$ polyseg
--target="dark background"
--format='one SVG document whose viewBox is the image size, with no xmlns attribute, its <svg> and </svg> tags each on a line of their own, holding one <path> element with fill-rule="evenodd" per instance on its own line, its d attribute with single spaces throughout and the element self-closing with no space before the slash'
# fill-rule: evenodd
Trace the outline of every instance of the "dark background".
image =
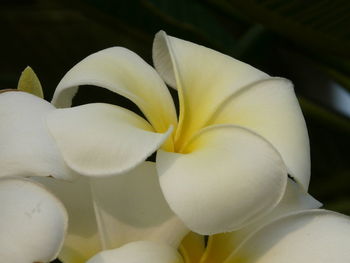
<svg viewBox="0 0 350 263">
<path fill-rule="evenodd" d="M 274 76 L 281 76 L 291 79 L 295 84 L 296 91 L 309 128 L 312 156 L 312 175 L 310 193 L 325 204 L 326 208 L 338 211 L 350 215 L 350 166 L 349 162 L 350 104 L 350 1 L 254 0 L 237 1 L 233 0 L 173 1 L 139 0 L 118 1 L 106 0 L 70 0 L 55 1 L 36 0 L 29 1 L 10 0 L 0 2 L 0 30 L 1 34 L 0 49 L 0 88 L 15 88 L 21 72 L 28 64 L 34 69 L 42 83 L 46 99 L 50 100 L 56 86 L 65 73 L 76 63 L 88 55 L 101 49 L 113 46 L 123 46 L 135 51 L 151 64 L 151 47 L 154 34 L 161 29 L 165 30 L 168 34 L 207 46 L 240 59 Z M 75 104 L 100 101 L 129 105 L 128 101 L 114 94 L 91 87 L 78 95 Z"/>
</svg>

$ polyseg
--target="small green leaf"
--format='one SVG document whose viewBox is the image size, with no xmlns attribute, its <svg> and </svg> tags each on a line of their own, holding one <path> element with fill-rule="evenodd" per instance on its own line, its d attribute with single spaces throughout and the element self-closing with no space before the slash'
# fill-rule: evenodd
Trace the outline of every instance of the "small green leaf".
<svg viewBox="0 0 350 263">
<path fill-rule="evenodd" d="M 18 82 L 18 84 L 17 89 L 21 91 L 27 92 L 37 96 L 41 98 L 43 98 L 43 92 L 41 84 L 38 78 L 33 70 L 32 70 L 28 65 L 22 73 Z"/>
</svg>

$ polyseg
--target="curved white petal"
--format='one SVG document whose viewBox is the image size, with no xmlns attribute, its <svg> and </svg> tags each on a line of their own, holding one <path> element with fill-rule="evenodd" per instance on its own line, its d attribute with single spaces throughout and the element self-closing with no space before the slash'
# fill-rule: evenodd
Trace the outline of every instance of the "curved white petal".
<svg viewBox="0 0 350 263">
<path fill-rule="evenodd" d="M 207 248 L 203 257 L 201 263 L 222 262 L 252 233 L 278 218 L 294 212 L 309 209 L 319 208 L 322 204 L 315 199 L 303 190 L 300 185 L 289 179 L 285 193 L 280 203 L 269 213 L 241 229 L 231 232 L 214 235 L 209 237 Z"/>
<path fill-rule="evenodd" d="M 162 144 L 169 136 L 172 130 L 171 126 L 165 134 L 153 132 L 153 129 L 147 121 L 130 111 L 120 107 L 108 104 L 97 103 L 64 109 L 59 109 L 53 112 L 48 115 L 48 126 L 50 131 L 55 139 L 64 159 L 69 167 L 81 174 L 92 176 L 106 176 L 113 175 L 125 172 L 133 168 L 144 160 L 159 148 Z"/>
<path fill-rule="evenodd" d="M 128 173 L 114 178 L 96 179 L 92 180 L 96 204 L 98 206 L 100 219 L 103 225 L 108 226 L 108 231 L 105 232 L 107 241 L 107 248 L 113 248 L 129 242 L 144 239 L 164 242 L 177 248 L 183 237 L 190 231 L 185 226 L 170 209 L 161 191 L 157 174 L 155 163 L 151 162 L 145 162 Z"/>
<path fill-rule="evenodd" d="M 161 192 L 154 163 L 148 162 L 141 164 L 129 172 L 115 177 L 90 179 L 86 177 L 81 177 L 73 182 L 58 181 L 48 178 L 37 178 L 57 195 L 66 206 L 70 217 L 70 221 L 67 237 L 62 251 L 59 257 L 65 262 L 82 263 L 103 249 L 112 249 L 133 241 L 142 240 L 150 240 L 163 242 L 176 248 L 188 230 L 169 208 Z"/>
<path fill-rule="evenodd" d="M 114 47 L 100 51 L 89 56 L 73 67 L 63 78 L 56 89 L 52 102 L 56 107 L 69 107 L 73 97 L 77 90 L 77 86 L 84 85 L 93 85 L 105 88 L 122 95 L 134 102 L 142 111 L 154 127 L 157 132 L 165 132 L 170 125 L 176 126 L 177 119 L 174 104 L 169 92 L 166 86 L 154 69 L 150 66 L 135 53 L 122 47 Z"/>
<path fill-rule="evenodd" d="M 334 212 L 323 210 L 310 210 L 308 211 L 298 212 L 292 215 L 287 216 L 274 221 L 254 234 L 239 247 L 236 252 L 229 257 L 224 263 L 234 263 L 238 262 L 251 263 L 296 263 L 308 263 L 312 262 L 323 263 L 335 262 L 340 263 L 345 263 L 350 262 L 350 218 Z"/>
<path fill-rule="evenodd" d="M 164 244 L 160 243 L 153 242 L 147 241 L 140 241 L 136 242 L 133 242 L 116 249 L 104 251 L 91 258 L 87 263 L 184 263 L 181 257 L 174 248 Z"/>
<path fill-rule="evenodd" d="M 204 126 L 207 121 L 224 100 L 239 89 L 254 82 L 268 77 L 268 75 L 256 69 L 249 65 L 230 57 L 205 47 L 166 35 L 164 31 L 160 31 L 155 38 L 153 46 L 153 58 L 156 69 L 167 83 L 173 87 L 177 88 L 179 93 L 180 113 L 179 128 L 176 135 L 177 144 L 183 145 L 193 134 Z"/>
<path fill-rule="evenodd" d="M 255 133 L 240 127 L 231 125 L 221 125 L 207 128 L 203 130 L 185 147 L 185 154 L 173 153 L 158 150 L 157 159 L 157 168 L 163 193 L 170 206 L 192 231 L 204 234 L 212 234 L 230 231 L 240 228 L 275 207 L 282 197 L 287 183 L 287 172 L 280 155 L 269 143 Z"/>
<path fill-rule="evenodd" d="M 310 151 L 308 135 L 306 125 L 291 82 L 282 78 L 271 78 L 266 80 L 262 80 L 244 88 L 230 97 L 221 105 L 208 124 L 227 124 L 229 123 L 239 125 L 255 131 L 269 141 L 280 153 L 288 169 L 289 174 L 295 178 L 307 190 L 310 178 Z"/>
<path fill-rule="evenodd" d="M 262 222 L 267 223 L 277 218 L 293 212 L 303 210 L 320 208 L 323 205 L 309 194 L 298 184 L 289 178 L 286 190 L 282 199 L 275 209 L 274 209 L 264 217 L 257 221 L 254 225 L 262 225 Z"/>
<path fill-rule="evenodd" d="M 90 257 L 102 250 L 102 247 L 98 233 L 98 229 L 94 209 L 93 199 L 91 195 L 90 183 L 88 177 L 79 176 L 76 180 L 70 181 L 56 180 L 52 178 L 36 177 L 33 179 L 43 184 L 57 196 L 62 201 L 66 208 L 69 216 L 69 222 L 67 234 L 63 247 L 58 257 L 64 262 L 84 263 Z"/>
<path fill-rule="evenodd" d="M 0 163 L 1 171 L 0 176 L 52 176 L 59 178 L 67 179 L 73 177 L 73 172 L 66 165 L 56 145 L 47 128 L 45 118 L 48 113 L 54 111 L 54 107 L 49 103 L 31 94 L 24 92 L 5 92 L 0 94 L 0 121 L 1 125 L 0 134 Z"/>
<path fill-rule="evenodd" d="M 58 199 L 40 185 L 22 178 L 0 178 L 0 253 L 2 262 L 21 263 L 48 262 L 56 257 L 61 247 L 63 242 L 68 220 L 67 214 L 63 206 Z"/>
</svg>

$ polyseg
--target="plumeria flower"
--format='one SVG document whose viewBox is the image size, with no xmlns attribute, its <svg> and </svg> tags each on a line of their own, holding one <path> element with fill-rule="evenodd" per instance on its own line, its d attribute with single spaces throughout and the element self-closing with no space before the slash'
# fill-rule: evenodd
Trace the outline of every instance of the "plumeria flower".
<svg viewBox="0 0 350 263">
<path fill-rule="evenodd" d="M 1 176 L 7 175 L 12 177 L 0 177 L 0 205 L 2 212 L 0 219 L 0 255 L 6 262 L 19 263 L 47 262 L 58 256 L 64 263 L 85 263 L 90 257 L 103 250 L 119 247 L 133 241 L 144 240 L 162 243 L 175 249 L 189 230 L 170 209 L 161 192 L 154 162 L 144 162 L 125 174 L 114 177 L 90 179 L 88 177 L 78 176 L 65 165 L 59 153 L 49 148 L 53 146 L 52 140 L 45 132 L 44 118 L 40 115 L 40 111 L 33 111 L 42 107 L 54 109 L 49 103 L 44 103 L 39 99 L 43 94 L 40 83 L 32 69 L 28 68 L 22 73 L 19 83 L 18 90 L 27 92 L 6 92 L 0 98 L 4 100 L 2 111 L 4 120 L 8 120 L 13 126 L 1 128 L 2 134 L 11 138 L 11 132 L 17 131 L 21 143 L 33 148 L 16 148 L 12 141 L 2 141 L 3 148 L 9 152 L 1 151 L 3 158 L 3 168 Z M 29 115 L 26 101 L 34 101 L 33 106 Z M 18 101 L 17 106 L 7 102 L 9 97 L 14 100 Z M 39 137 L 33 131 L 33 125 L 41 132 Z M 22 121 L 27 121 L 27 127 L 18 127 Z M 41 139 L 45 142 L 47 147 L 40 148 Z M 67 213 L 61 201 L 68 211 L 69 225 L 67 230 Z M 31 180 L 13 176 L 20 175 L 26 177 L 31 177 Z M 46 165 L 40 166 L 41 160 L 46 160 Z M 71 177 L 76 179 L 72 181 L 56 179 L 67 179 Z M 56 178 L 46 177 L 52 173 Z M 18 119 L 10 120 L 9 115 L 13 117 Z M 20 157 L 20 159 L 11 159 L 11 157 Z M 52 193 L 59 198 L 61 203 Z M 66 236 L 63 243 L 65 232 Z"/>
<path fill-rule="evenodd" d="M 35 143 L 40 140 L 40 136 L 43 135 L 42 139 L 45 143 L 47 136 L 44 132 L 37 134 L 30 134 L 32 128 L 21 125 L 21 131 L 16 131 L 16 121 L 23 121 L 22 112 L 12 112 L 11 117 L 14 120 L 7 122 L 8 118 L 7 113 L 2 106 L 3 95 L 0 96 L 0 118 L 4 121 L 0 129 L 1 138 L 0 153 L 1 160 L 0 179 L 0 257 L 2 262 L 21 263 L 39 263 L 48 262 L 56 258 L 62 247 L 67 229 L 68 221 L 68 217 L 67 212 L 62 202 L 42 185 L 29 179 L 24 178 L 32 175 L 32 170 L 39 171 L 49 167 L 44 165 L 43 169 L 39 166 L 43 164 L 42 160 L 39 164 L 31 161 L 31 154 L 42 157 L 45 157 L 41 152 L 35 153 L 38 148 L 35 147 Z M 23 73 L 19 81 L 18 90 L 32 93 L 42 97 L 42 91 L 40 83 L 32 70 L 28 67 Z M 21 137 L 12 137 L 15 132 L 20 133 L 33 143 L 31 144 L 25 144 L 26 140 Z M 52 155 L 46 156 L 48 161 L 56 156 Z M 0 93 L 6 93 L 13 93 L 2 89 Z M 14 140 L 19 141 L 15 144 L 11 144 Z M 35 125 L 35 123 L 26 123 L 29 125 Z M 27 146 L 34 146 L 28 149 Z M 50 147 L 49 143 L 46 149 Z M 9 111 L 13 110 L 12 106 Z M 29 157 L 27 161 L 25 157 Z M 29 166 L 28 172 L 26 171 Z"/>
<path fill-rule="evenodd" d="M 151 241 L 143 241 L 131 242 L 119 248 L 100 252 L 86 263 L 133 263 L 137 262 L 148 263 L 267 263 L 307 263 L 311 262 L 324 263 L 332 262 L 343 263 L 350 262 L 350 221 L 349 217 L 330 211 L 317 209 L 321 204 L 304 192 L 300 187 L 290 180 L 283 198 L 277 207 L 270 213 L 256 221 L 237 231 L 210 236 L 206 245 L 203 237 L 192 232 L 182 241 L 179 251 L 163 243 Z"/>
<path fill-rule="evenodd" d="M 212 234 L 239 229 L 272 210 L 280 201 L 285 191 L 288 174 L 301 184 L 305 191 L 308 187 L 310 166 L 308 135 L 303 117 L 291 84 L 288 80 L 272 77 L 244 63 L 210 49 L 160 33 L 156 35 L 153 47 L 153 57 L 156 71 L 133 52 L 121 47 L 109 48 L 91 55 L 76 65 L 63 77 L 56 90 L 51 104 L 37 97 L 21 92 L 6 92 L 0 95 L 1 122 L 7 127 L 1 130 L 1 137 L 0 164 L 5 167 L 3 175 L 50 175 L 56 178 L 69 179 L 78 174 L 93 177 L 117 176 L 132 170 L 157 150 L 156 168 L 161 189 L 171 209 L 191 230 L 203 234 Z M 72 99 L 78 86 L 93 85 L 105 88 L 122 95 L 134 102 L 144 114 L 145 119 L 124 108 L 109 104 L 97 103 L 70 108 Z M 178 90 L 180 109 L 178 119 L 175 106 L 165 83 Z M 12 163 L 21 163 L 21 173 Z"/>
<path fill-rule="evenodd" d="M 35 178 L 56 194 L 66 206 L 70 220 L 66 239 L 59 256 L 65 263 L 128 263 L 141 262 L 146 263 L 273 262 L 330 262 L 349 262 L 349 220 L 345 217 L 325 210 L 307 210 L 319 207 L 319 203 L 306 194 L 309 178 L 309 147 L 305 124 L 291 85 L 287 80 L 271 77 L 239 61 L 195 44 L 167 36 L 162 31 L 156 37 L 154 45 L 154 60 L 158 73 L 132 52 L 122 48 L 112 48 L 93 54 L 74 67 L 61 81 L 56 91 L 53 102 L 56 107 L 69 107 L 78 86 L 86 84 L 100 86 L 124 95 L 138 105 L 148 121 L 125 109 L 107 104 L 92 104 L 59 110 L 41 98 L 40 88 L 30 86 L 33 95 L 22 92 L 5 92 L 0 95 L 0 118 L 4 125 L 0 130 L 0 159 L 2 170 L 0 176 L 40 176 Z M 16 192 L 7 186 L 0 188 L 0 194 L 6 208 L 5 220 L 0 222 L 3 244 L 12 234 L 14 238 L 9 249 L 1 247 L 0 254 L 7 254 L 7 262 L 46 262 L 54 257 L 61 245 L 65 226 L 65 216 L 60 203 L 55 199 L 56 208 L 51 207 L 41 229 L 35 224 L 26 225 L 23 232 L 12 220 L 16 215 L 27 217 L 23 210 L 32 207 L 32 215 L 39 211 L 37 199 L 33 198 L 35 206 L 20 206 L 24 196 L 38 195 L 40 189 L 47 194 L 39 200 L 52 200 L 42 187 L 26 180 L 26 184 L 37 190 Z M 171 97 L 159 73 L 167 84 L 179 90 L 180 112 L 178 121 Z M 188 227 L 197 232 L 207 234 L 237 230 L 232 232 L 210 236 L 206 247 L 202 236 L 192 233 L 183 240 L 178 251 L 180 241 L 188 231 Z M 36 234 L 44 256 L 30 257 L 38 252 L 38 247 L 21 240 L 28 231 L 28 239 Z M 26 252 L 21 259 L 9 252 L 17 245 Z M 156 164 L 143 161 L 158 148 Z M 24 76 L 24 80 L 38 87 L 37 78 Z M 41 233 L 52 229 L 56 230 L 46 236 Z M 288 173 L 299 185 L 286 177 Z M 56 179 L 75 179 L 70 182 Z M 42 242 L 55 245 L 44 246 Z"/>
<path fill-rule="evenodd" d="M 83 263 L 96 254 L 105 250 L 117 248 L 132 242 L 143 241 L 156 242 L 173 249 L 177 249 L 181 241 L 189 230 L 177 216 L 170 209 L 161 191 L 154 162 L 144 162 L 131 171 L 118 176 L 103 178 L 90 178 L 81 176 L 73 182 L 44 177 L 38 177 L 34 179 L 43 184 L 61 200 L 67 209 L 69 217 L 69 223 L 66 238 L 62 249 L 58 256 L 63 263 Z"/>
</svg>

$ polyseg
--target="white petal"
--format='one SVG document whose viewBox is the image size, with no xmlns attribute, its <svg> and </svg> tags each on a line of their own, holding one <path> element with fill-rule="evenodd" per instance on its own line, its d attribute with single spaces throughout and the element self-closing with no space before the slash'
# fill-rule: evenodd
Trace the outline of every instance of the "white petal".
<svg viewBox="0 0 350 263">
<path fill-rule="evenodd" d="M 169 208 L 161 192 L 154 163 L 147 162 L 140 165 L 128 173 L 113 177 L 90 179 L 83 177 L 73 182 L 68 182 L 53 180 L 49 178 L 38 178 L 59 197 L 67 207 L 70 218 L 70 222 L 66 241 L 60 257 L 65 262 L 82 263 L 102 249 L 109 249 L 118 247 L 130 242 L 140 240 L 152 240 L 166 243 L 174 247 L 178 246 L 181 240 L 186 234 L 188 230 Z"/>
<path fill-rule="evenodd" d="M 25 179 L 19 178 L 2 178 L 0 181 L 0 206 L 1 210 L 0 217 L 0 253 L 2 262 L 21 263 L 48 262 L 56 257 L 62 245 L 67 225 L 68 218 L 65 209 L 58 199 L 40 185 Z"/>
<path fill-rule="evenodd" d="M 329 211 L 323 210 L 308 210 L 310 211 L 299 212 L 279 219 L 273 222 L 254 234 L 245 242 L 242 245 L 225 263 L 243 262 L 248 263 L 308 263 L 312 262 L 323 263 L 335 262 L 340 263 L 346 263 L 350 262 L 350 221 L 349 217 Z"/>
<path fill-rule="evenodd" d="M 0 134 L 0 158 L 1 176 L 51 176 L 67 179 L 73 177 L 73 172 L 67 167 L 62 158 L 55 143 L 46 126 L 45 116 L 54 110 L 54 107 L 48 102 L 28 93 L 22 92 L 5 92 L 0 94 L 0 121 L 1 125 Z"/>
<path fill-rule="evenodd" d="M 104 251 L 91 258 L 87 263 L 183 263 L 181 256 L 177 253 L 176 249 L 161 243 L 157 243 L 148 241 L 139 241 L 137 242 L 133 242 L 116 249 Z"/>
<path fill-rule="evenodd" d="M 197 131 L 202 128 L 211 116 L 224 100 L 239 89 L 261 79 L 268 78 L 268 75 L 238 60 L 202 46 L 166 35 L 162 30 L 156 35 L 153 46 L 153 58 L 156 69 L 167 83 L 173 87 L 177 88 L 179 93 L 180 111 L 179 129 L 176 136 L 177 144 L 183 144 Z"/>
<path fill-rule="evenodd" d="M 278 206 L 263 218 L 260 218 L 266 223 L 280 217 L 292 212 L 303 210 L 319 208 L 323 205 L 322 204 L 305 191 L 300 185 L 289 179 L 286 190 L 282 199 Z M 257 224 L 262 226 L 262 221 Z"/>
<path fill-rule="evenodd" d="M 107 176 L 122 173 L 133 168 L 144 160 L 160 147 L 167 138 L 171 132 L 171 127 L 165 134 L 155 133 L 149 123 L 134 113 L 123 108 L 108 104 L 99 104 L 89 104 L 72 108 L 64 109 L 59 109 L 51 113 L 48 117 L 48 126 L 68 166 L 79 173 L 90 176 Z"/>
<path fill-rule="evenodd" d="M 68 232 L 62 249 L 58 257 L 64 262 L 84 263 L 90 257 L 102 250 L 100 239 L 98 233 L 98 229 L 96 221 L 96 217 L 94 211 L 94 206 L 90 188 L 89 178 L 80 176 L 76 180 L 72 181 L 55 180 L 54 178 L 37 177 L 33 179 L 43 184 L 55 194 L 63 203 L 68 211 L 69 219 Z"/>
<path fill-rule="evenodd" d="M 308 135 L 306 125 L 291 82 L 285 79 L 279 78 L 271 78 L 257 82 L 243 89 L 226 100 L 209 122 L 209 124 L 225 124 L 229 123 L 239 125 L 255 131 L 269 141 L 280 153 L 288 169 L 289 174 L 304 186 L 306 191 L 308 187 L 310 178 L 310 152 Z"/>
<path fill-rule="evenodd" d="M 78 85 L 93 85 L 105 88 L 122 95 L 134 102 L 142 111 L 154 127 L 159 132 L 165 132 L 171 124 L 175 126 L 177 121 L 174 103 L 166 86 L 154 69 L 137 55 L 131 51 L 121 47 L 114 47 L 100 51 L 89 56 L 73 67 L 63 78 L 56 89 L 52 103 L 58 107 L 69 107 Z"/>
<path fill-rule="evenodd" d="M 322 204 L 315 199 L 303 190 L 300 185 L 289 179 L 285 193 L 280 203 L 269 213 L 241 229 L 231 232 L 214 235 L 209 237 L 207 249 L 206 250 L 201 263 L 222 262 L 251 234 L 274 220 L 278 218 L 294 212 L 309 209 L 319 208 Z"/>
<path fill-rule="evenodd" d="M 149 162 L 145 162 L 128 173 L 115 177 L 103 179 L 99 178 L 92 180 L 94 193 L 99 212 L 101 223 L 109 229 L 105 233 L 107 248 L 113 248 L 132 241 L 145 239 L 165 242 L 177 248 L 183 237 L 188 233 L 188 229 L 184 225 L 170 209 L 161 191 L 155 165 L 155 163 Z"/>
<path fill-rule="evenodd" d="M 280 155 L 269 143 L 259 136 L 241 127 L 229 125 L 213 126 L 205 129 L 190 142 L 185 149 L 185 154 L 173 153 L 159 151 L 157 157 L 157 167 L 163 192 L 170 206 L 192 231 L 204 234 L 210 234 L 231 231 L 242 227 L 257 217 L 267 212 L 277 205 L 284 193 L 287 181 L 287 172 Z"/>
</svg>

